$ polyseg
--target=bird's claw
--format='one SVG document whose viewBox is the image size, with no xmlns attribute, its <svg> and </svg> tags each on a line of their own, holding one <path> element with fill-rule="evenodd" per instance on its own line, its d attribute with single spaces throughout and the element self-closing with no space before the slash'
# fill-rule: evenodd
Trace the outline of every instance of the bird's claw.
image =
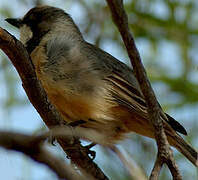
<svg viewBox="0 0 198 180">
<path fill-rule="evenodd" d="M 90 150 L 90 149 L 97 144 L 93 143 L 90 144 L 86 146 L 83 147 L 86 149 L 86 152 L 89 156 L 90 154 L 91 159 L 94 160 L 96 156 L 96 152 L 92 150 Z"/>
<path fill-rule="evenodd" d="M 52 134 L 51 132 L 48 138 L 48 143 L 49 143 L 54 146 L 57 145 L 55 143 L 56 139 Z"/>
</svg>

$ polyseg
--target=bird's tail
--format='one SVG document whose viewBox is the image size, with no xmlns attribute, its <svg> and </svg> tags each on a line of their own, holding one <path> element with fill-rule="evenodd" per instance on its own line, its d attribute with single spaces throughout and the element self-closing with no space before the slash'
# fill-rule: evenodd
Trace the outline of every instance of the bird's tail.
<svg viewBox="0 0 198 180">
<path fill-rule="evenodd" d="M 179 151 L 190 161 L 197 167 L 198 167 L 198 155 L 197 151 L 192 148 L 194 147 L 192 147 L 178 134 L 177 133 L 171 134 L 168 133 L 167 136 L 169 142 L 171 146 L 173 146 Z"/>
</svg>

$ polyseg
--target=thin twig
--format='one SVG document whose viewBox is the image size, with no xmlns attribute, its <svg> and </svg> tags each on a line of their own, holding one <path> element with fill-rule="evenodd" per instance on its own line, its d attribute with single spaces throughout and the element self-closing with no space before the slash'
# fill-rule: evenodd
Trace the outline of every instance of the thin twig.
<svg viewBox="0 0 198 180">
<path fill-rule="evenodd" d="M 163 162 L 162 162 L 160 157 L 158 157 L 159 155 L 159 153 L 158 153 L 155 163 L 150 176 L 149 180 L 157 180 L 159 176 L 161 168 L 162 168 Z"/>
<path fill-rule="evenodd" d="M 80 127 L 76 126 L 78 127 L 63 126 L 61 127 L 57 126 L 57 127 L 52 128 L 48 131 L 44 133 L 40 134 L 42 135 L 37 135 L 35 138 L 36 141 L 42 142 L 48 138 L 52 136 L 53 137 L 57 139 L 60 138 L 67 139 L 71 137 L 76 138 L 87 140 L 88 140 L 96 144 L 98 144 L 108 146 L 108 141 L 104 135 L 97 131 L 93 129 L 91 129 Z M 90 148 L 94 146 L 94 144 L 92 144 L 91 143 Z"/>
<path fill-rule="evenodd" d="M 133 37 L 129 29 L 127 16 L 123 6 L 123 1 L 121 0 L 106 0 L 111 11 L 112 17 L 122 37 L 134 70 L 134 72 L 139 83 L 141 89 L 146 101 L 148 109 L 149 118 L 154 128 L 154 132 L 156 141 L 158 146 L 159 156 L 156 157 L 160 158 L 163 163 L 169 162 L 167 165 L 171 171 L 173 178 L 176 179 L 180 180 L 182 179 L 180 173 L 176 164 L 174 160 L 173 155 L 168 142 L 163 128 L 163 124 L 160 115 L 163 114 L 163 113 L 158 103 L 156 98 L 149 81 L 147 77 L 146 72 L 142 64 L 140 56 L 135 44 Z"/>
</svg>

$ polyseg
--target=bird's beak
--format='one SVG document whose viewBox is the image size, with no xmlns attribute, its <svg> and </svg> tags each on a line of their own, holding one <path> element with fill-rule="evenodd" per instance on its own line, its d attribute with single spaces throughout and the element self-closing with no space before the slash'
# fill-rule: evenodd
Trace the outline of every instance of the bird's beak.
<svg viewBox="0 0 198 180">
<path fill-rule="evenodd" d="M 22 24 L 22 20 L 18 18 L 8 18 L 4 20 L 6 21 L 10 24 L 18 28 L 20 28 L 20 27 Z"/>
</svg>

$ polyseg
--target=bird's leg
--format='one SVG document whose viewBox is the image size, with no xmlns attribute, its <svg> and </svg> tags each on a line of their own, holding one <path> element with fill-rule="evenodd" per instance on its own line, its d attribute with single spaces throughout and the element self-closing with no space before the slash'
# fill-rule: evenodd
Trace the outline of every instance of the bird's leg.
<svg viewBox="0 0 198 180">
<path fill-rule="evenodd" d="M 84 147 L 87 154 L 90 155 L 92 160 L 94 160 L 96 155 L 96 152 L 91 150 L 90 149 L 97 144 L 93 143 L 90 143 L 89 145 L 85 146 Z M 86 123 L 88 121 L 80 120 L 76 120 L 78 121 L 74 121 L 67 124 L 69 126 L 75 127 Z"/>
</svg>

